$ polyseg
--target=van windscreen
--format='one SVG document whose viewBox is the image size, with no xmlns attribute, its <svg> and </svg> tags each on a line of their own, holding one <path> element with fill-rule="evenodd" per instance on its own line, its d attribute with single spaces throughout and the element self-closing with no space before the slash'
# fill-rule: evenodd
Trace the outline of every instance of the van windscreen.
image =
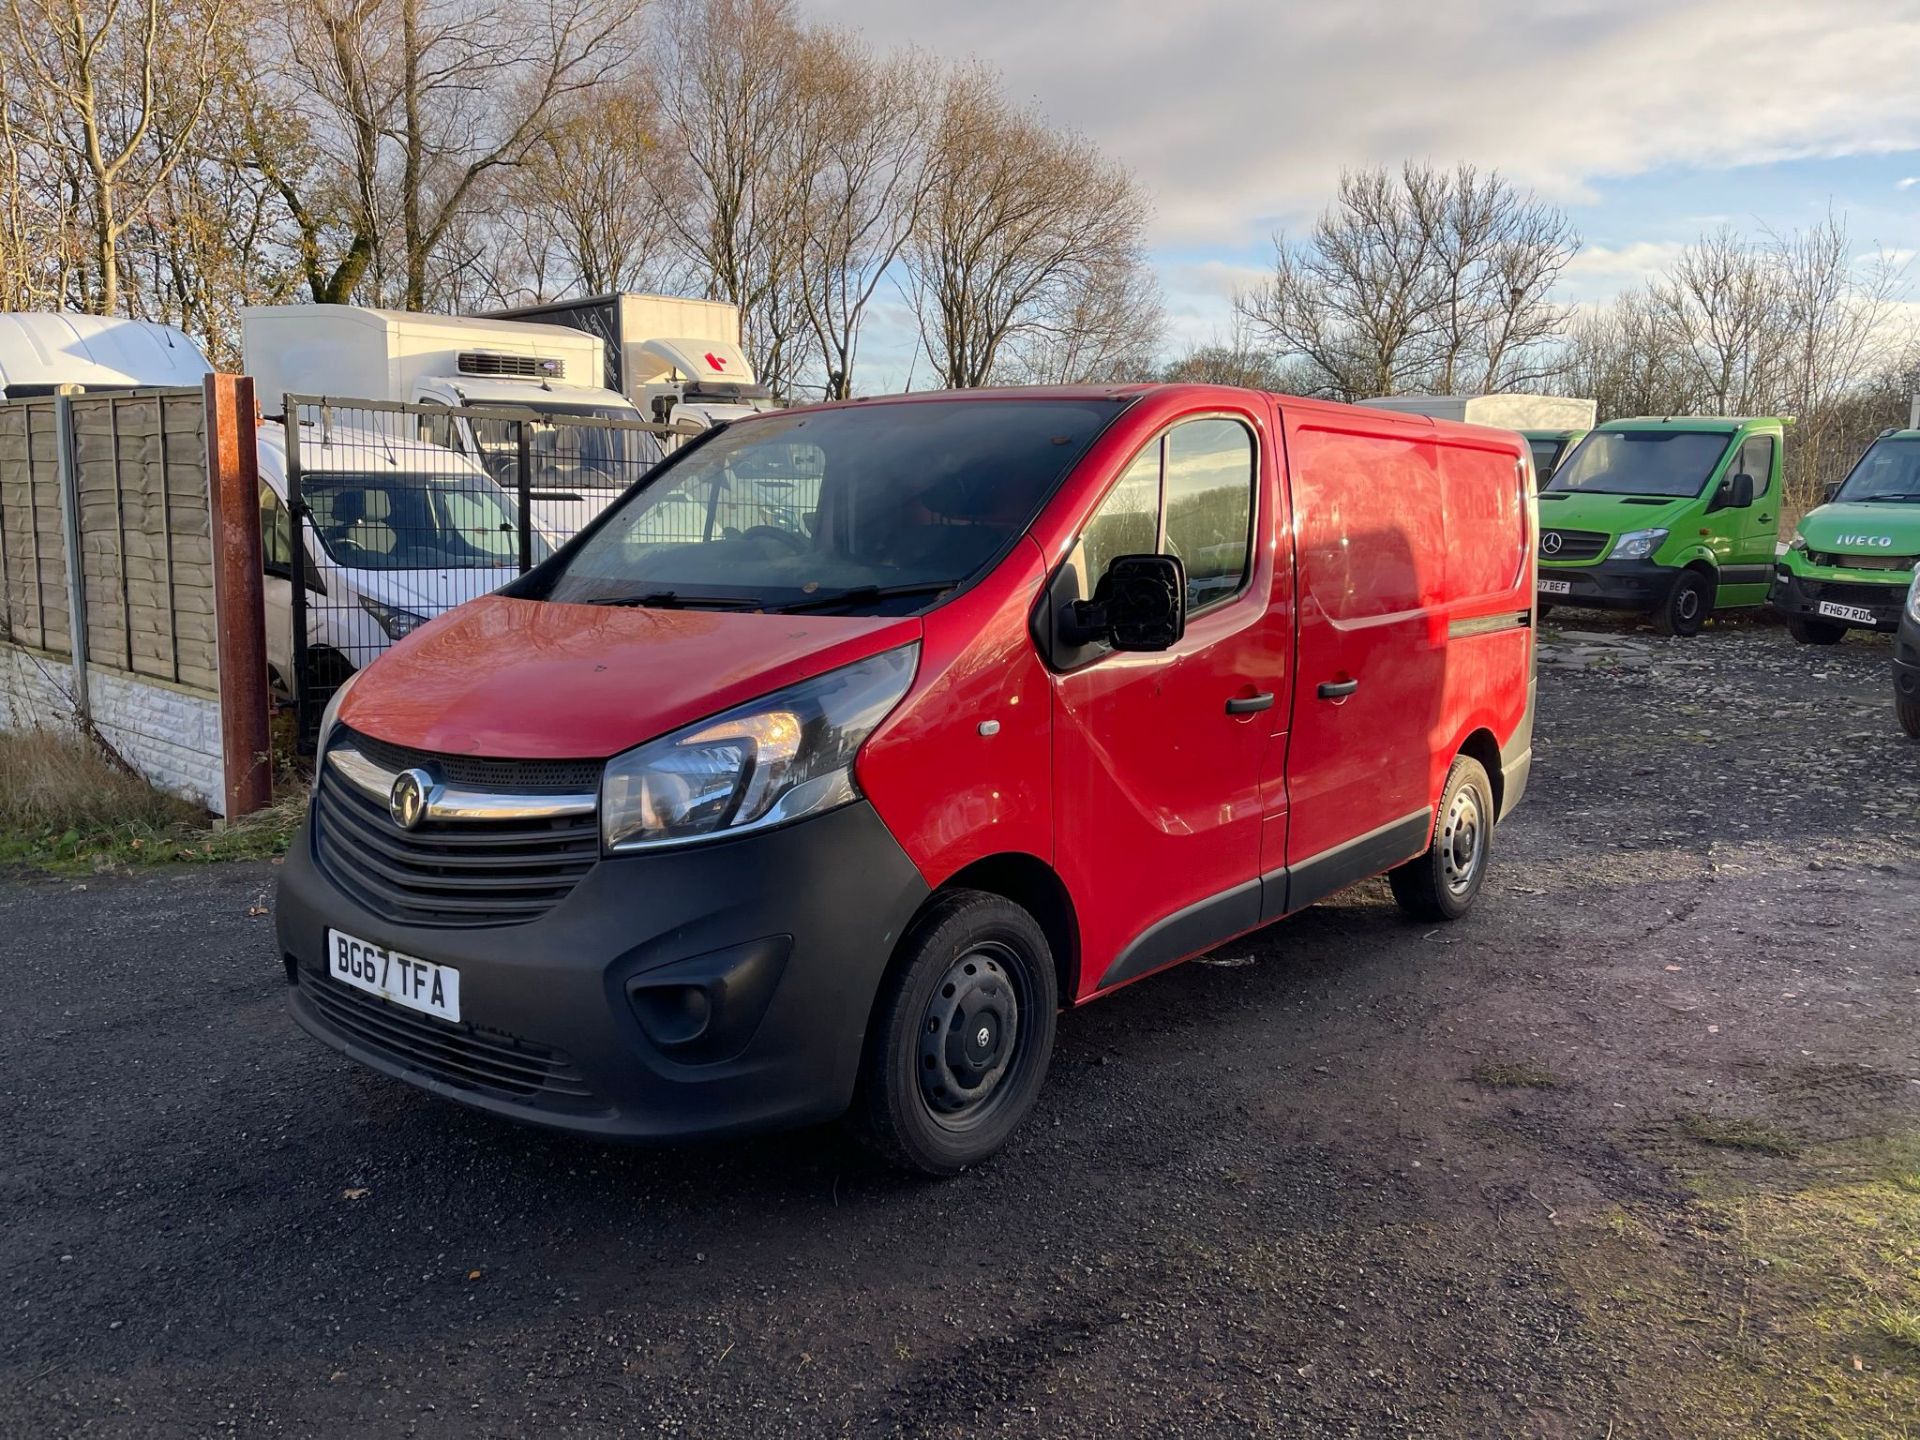
<svg viewBox="0 0 1920 1440">
<path fill-rule="evenodd" d="M 898 614 L 919 611 L 979 573 L 1007 551 L 1125 401 L 1094 399 L 933 400 L 774 414 L 730 426 L 658 468 L 532 588 L 515 592 L 567 603 L 786 609 Z"/>
<path fill-rule="evenodd" d="M 1589 434 L 1559 466 L 1546 490 L 1689 499 L 1700 494 L 1732 438 L 1728 432 L 1663 430 L 1596 431 Z"/>
<path fill-rule="evenodd" d="M 344 568 L 386 570 L 440 570 L 515 566 L 518 553 L 518 529 L 508 497 L 491 481 L 476 474 L 443 477 L 396 472 L 311 471 L 302 476 L 302 497 L 310 508 L 312 528 L 331 559 Z M 548 554 L 544 539 L 533 536 L 536 555 Z"/>
</svg>

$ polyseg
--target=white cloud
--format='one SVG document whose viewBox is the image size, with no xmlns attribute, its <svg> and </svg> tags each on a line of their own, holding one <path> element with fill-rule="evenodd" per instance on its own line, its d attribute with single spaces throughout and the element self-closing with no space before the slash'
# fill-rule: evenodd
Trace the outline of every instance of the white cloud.
<svg viewBox="0 0 1920 1440">
<path fill-rule="evenodd" d="M 1485 163 L 1560 201 L 1591 200 L 1599 182 L 1673 164 L 1717 166 L 1920 148 L 1920 87 L 1861 84 L 1861 76 L 1909 74 L 1920 68 L 1920 14 L 1912 0 L 1784 0 L 1758 7 L 1745 0 L 1469 0 L 1414 6 L 1395 0 L 1284 8 L 1267 0 L 1193 0 L 1174 8 L 1158 0 L 977 0 L 962 6 L 915 0 L 804 0 L 811 15 L 954 58 L 976 55 L 1004 70 L 1012 93 L 1037 99 L 1055 120 L 1080 128 L 1135 170 L 1156 199 L 1155 244 L 1246 249 L 1278 225 L 1298 225 L 1322 206 L 1341 167 L 1412 158 Z M 1787 65 L 1741 63 L 1738 57 L 1791 56 Z"/>
<path fill-rule="evenodd" d="M 1910 176 L 1903 178 L 1896 182 L 1895 188 L 1901 190 L 1906 190 L 1920 183 L 1920 177 Z"/>
</svg>

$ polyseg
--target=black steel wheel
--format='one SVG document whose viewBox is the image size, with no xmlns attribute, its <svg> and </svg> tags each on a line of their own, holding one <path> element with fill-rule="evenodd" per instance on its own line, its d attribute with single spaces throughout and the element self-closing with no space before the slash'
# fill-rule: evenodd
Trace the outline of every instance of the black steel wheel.
<svg viewBox="0 0 1920 1440">
<path fill-rule="evenodd" d="M 1715 585 L 1712 579 L 1696 570 L 1681 570 L 1677 576 L 1665 599 L 1653 615 L 1654 627 L 1663 634 L 1681 637 L 1691 637 L 1699 634 L 1715 605 Z"/>
<path fill-rule="evenodd" d="M 1050 1060 L 1058 998 L 1053 959 L 1044 933 L 1030 914 L 1000 896 L 961 890 L 936 899 L 903 941 L 876 1006 L 854 1120 L 866 1140 L 897 1164 L 932 1175 L 952 1175 L 994 1153 L 1028 1114 L 1040 1089 Z"/>
<path fill-rule="evenodd" d="M 1826 620 L 1801 616 L 1793 616 L 1788 619 L 1788 631 L 1796 642 L 1809 645 L 1829 646 L 1839 643 L 1846 637 L 1847 627 L 1842 624 Z"/>
</svg>

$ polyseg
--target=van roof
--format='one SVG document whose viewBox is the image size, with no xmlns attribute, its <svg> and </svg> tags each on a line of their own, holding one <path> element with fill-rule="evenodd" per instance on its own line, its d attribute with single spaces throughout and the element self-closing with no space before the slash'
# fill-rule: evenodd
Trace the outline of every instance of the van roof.
<svg viewBox="0 0 1920 1440">
<path fill-rule="evenodd" d="M 468 455 L 425 441 L 389 435 L 376 429 L 315 421 L 303 421 L 300 443 L 302 470 L 317 473 L 340 469 L 366 473 L 432 475 L 464 480 L 486 476 L 485 470 Z M 282 451 L 286 448 L 285 422 L 266 422 L 259 427 L 259 441 Z"/>
<path fill-rule="evenodd" d="M 1731 432 L 1748 425 L 1768 425 L 1784 427 L 1793 423 L 1791 417 L 1773 416 L 1695 416 L 1675 415 L 1626 417 L 1605 422 L 1595 428 L 1602 431 L 1647 431 L 1667 428 L 1700 432 Z"/>
<path fill-rule="evenodd" d="M 182 330 L 155 322 L 60 312 L 0 313 L 0 391 L 71 385 L 93 388 L 198 385 L 211 368 L 203 353 Z"/>
</svg>

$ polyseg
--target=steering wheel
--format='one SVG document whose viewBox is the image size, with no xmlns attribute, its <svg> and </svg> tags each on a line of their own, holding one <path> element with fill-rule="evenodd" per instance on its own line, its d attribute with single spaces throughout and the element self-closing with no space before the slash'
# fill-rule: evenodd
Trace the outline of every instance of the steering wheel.
<svg viewBox="0 0 1920 1440">
<path fill-rule="evenodd" d="M 749 527 L 741 532 L 740 538 L 746 539 L 769 538 L 781 542 L 794 554 L 802 553 L 810 547 L 805 537 L 772 525 L 761 524 Z"/>
</svg>

